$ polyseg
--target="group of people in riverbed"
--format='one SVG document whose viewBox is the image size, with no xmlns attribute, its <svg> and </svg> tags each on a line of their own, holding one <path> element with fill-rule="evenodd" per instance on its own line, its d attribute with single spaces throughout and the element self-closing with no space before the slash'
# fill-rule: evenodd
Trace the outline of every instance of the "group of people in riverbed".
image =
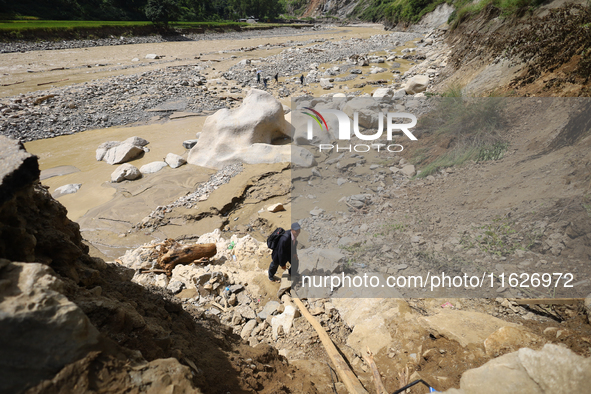
<svg viewBox="0 0 591 394">
<path fill-rule="evenodd" d="M 256 75 L 257 80 L 257 84 L 261 84 L 261 77 L 262 72 L 261 70 L 257 70 Z M 268 77 L 264 77 L 266 78 L 262 78 L 262 80 L 265 90 L 267 86 L 269 79 Z M 276 73 L 273 78 L 275 81 L 276 85 L 279 84 L 278 78 L 280 73 Z M 304 77 L 303 73 L 300 77 L 300 82 L 303 86 L 304 82 Z"/>
</svg>

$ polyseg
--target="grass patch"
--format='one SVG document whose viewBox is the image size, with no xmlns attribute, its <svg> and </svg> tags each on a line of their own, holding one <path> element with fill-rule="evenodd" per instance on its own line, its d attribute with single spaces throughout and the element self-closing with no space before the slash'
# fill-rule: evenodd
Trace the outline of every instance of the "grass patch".
<svg viewBox="0 0 591 394">
<path fill-rule="evenodd" d="M 505 126 L 505 122 L 502 113 L 505 103 L 505 98 L 501 97 L 475 98 L 467 98 L 461 97 L 461 90 L 455 86 L 443 95 L 433 111 L 421 118 L 418 127 L 420 135 L 433 136 L 433 141 L 442 143 L 447 151 L 436 157 L 430 157 L 426 147 L 415 151 L 412 159 L 415 165 L 426 163 L 417 177 L 422 178 L 432 174 L 444 168 L 460 165 L 470 160 L 476 161 L 501 160 L 509 145 L 503 140 L 501 133 Z"/>
<path fill-rule="evenodd" d="M 517 16 L 522 16 L 528 13 L 532 13 L 536 8 L 543 4 L 545 0 L 481 0 L 475 4 L 470 0 L 460 0 L 455 2 L 456 9 L 450 16 L 448 20 L 452 30 L 464 21 L 468 20 L 477 15 L 485 8 L 490 5 L 494 6 L 501 11 L 501 16 L 506 17 L 514 15 Z"/>
<path fill-rule="evenodd" d="M 541 236 L 541 232 L 522 231 L 518 231 L 515 222 L 507 217 L 500 217 L 498 216 L 493 219 L 492 223 L 473 228 L 471 235 L 465 235 L 460 242 L 467 248 L 477 247 L 484 252 L 501 256 L 509 255 L 513 253 L 517 250 L 529 250 L 534 246 Z"/>
</svg>

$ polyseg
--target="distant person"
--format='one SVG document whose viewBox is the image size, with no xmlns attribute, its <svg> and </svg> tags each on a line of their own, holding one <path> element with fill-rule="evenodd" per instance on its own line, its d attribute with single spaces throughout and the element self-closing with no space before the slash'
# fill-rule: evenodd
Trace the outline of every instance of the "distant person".
<svg viewBox="0 0 591 394">
<path fill-rule="evenodd" d="M 263 80 L 264 88 L 267 89 L 267 84 L 268 78 L 264 78 Z"/>
<path fill-rule="evenodd" d="M 276 73 L 274 77 L 274 78 L 276 82 L 277 85 L 278 83 L 278 73 Z"/>
<path fill-rule="evenodd" d="M 260 84 L 261 82 L 261 72 L 259 69 L 256 74 L 257 78 L 257 83 Z"/>
<path fill-rule="evenodd" d="M 291 264 L 288 272 L 291 278 L 292 270 L 297 273 L 298 260 L 297 251 L 297 247 L 298 243 L 297 238 L 301 231 L 301 226 L 295 221 L 291 226 L 291 230 L 284 233 L 277 241 L 277 243 L 272 253 L 272 261 L 268 270 L 268 276 L 270 281 L 275 282 L 281 281 L 275 275 L 280 266 L 284 271 L 288 262 Z"/>
<path fill-rule="evenodd" d="M 300 78 L 300 81 L 303 86 L 304 83 L 304 75 L 302 74 Z"/>
</svg>

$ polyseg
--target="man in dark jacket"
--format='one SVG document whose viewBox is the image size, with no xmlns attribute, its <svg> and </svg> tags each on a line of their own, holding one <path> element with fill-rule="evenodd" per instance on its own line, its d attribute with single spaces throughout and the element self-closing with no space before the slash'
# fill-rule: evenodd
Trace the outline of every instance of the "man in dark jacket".
<svg viewBox="0 0 591 394">
<path fill-rule="evenodd" d="M 279 239 L 275 248 L 272 253 L 272 261 L 268 270 L 268 276 L 271 281 L 276 282 L 281 281 L 275 275 L 279 267 L 285 270 L 288 262 L 290 263 L 289 274 L 291 275 L 293 267 L 297 272 L 297 265 L 298 261 L 297 252 L 297 238 L 301 231 L 300 224 L 296 222 L 291 225 L 291 230 L 284 233 Z"/>
</svg>

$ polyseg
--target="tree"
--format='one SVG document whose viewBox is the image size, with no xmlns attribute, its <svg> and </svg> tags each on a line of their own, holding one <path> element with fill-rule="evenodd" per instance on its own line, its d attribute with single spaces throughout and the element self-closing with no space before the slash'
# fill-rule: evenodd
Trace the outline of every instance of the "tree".
<svg viewBox="0 0 591 394">
<path fill-rule="evenodd" d="M 167 27 L 169 21 L 177 19 L 179 15 L 180 11 L 179 5 L 177 0 L 148 0 L 145 9 L 145 16 L 155 24 L 163 24 Z"/>
</svg>

